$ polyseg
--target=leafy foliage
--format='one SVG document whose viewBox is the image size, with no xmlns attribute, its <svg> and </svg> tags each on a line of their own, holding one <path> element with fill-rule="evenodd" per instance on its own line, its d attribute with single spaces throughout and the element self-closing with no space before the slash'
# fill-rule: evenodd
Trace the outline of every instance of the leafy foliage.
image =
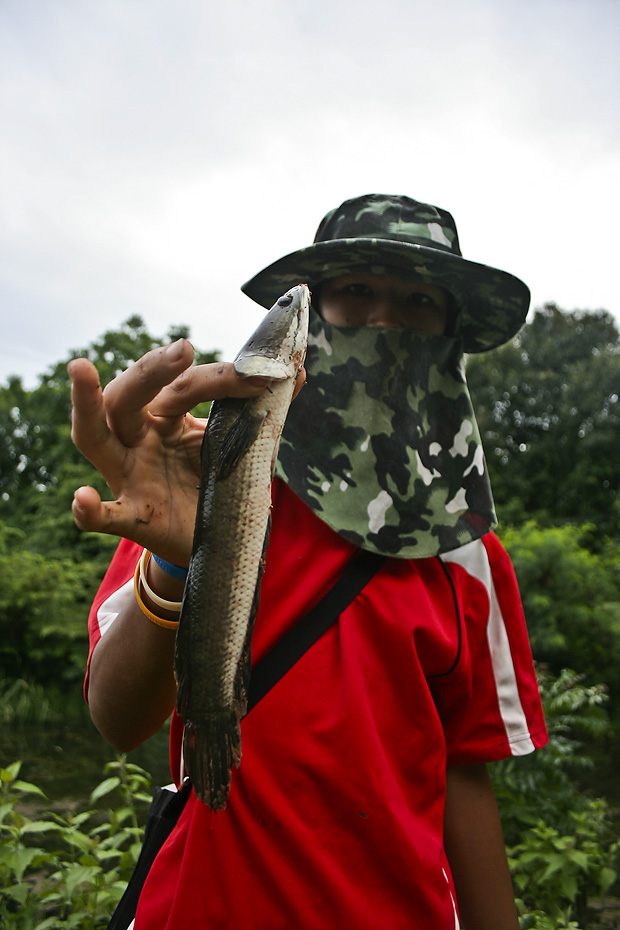
<svg viewBox="0 0 620 930">
<path fill-rule="evenodd" d="M 590 799 L 579 791 L 576 777 L 593 765 L 590 750 L 593 743 L 605 737 L 610 726 L 606 709 L 609 698 L 603 685 L 585 685 L 582 676 L 571 670 L 564 669 L 556 678 L 548 669 L 538 667 L 538 679 L 549 736 L 549 744 L 538 752 L 522 757 L 512 757 L 493 764 L 493 779 L 508 844 L 516 843 L 524 830 L 541 820 L 565 833 L 571 826 L 569 811 L 580 811 L 589 808 Z"/>
<path fill-rule="evenodd" d="M 32 818 L 25 810 L 46 799 L 40 788 L 19 778 L 21 764 L 17 762 L 0 771 L 0 925 L 8 930 L 62 930 L 98 930 L 105 927 L 131 876 L 141 847 L 145 806 L 151 799 L 150 777 L 143 770 L 120 757 L 106 766 L 106 777 L 91 793 L 89 809 L 65 815 L 50 811 Z M 104 799 L 116 802 L 105 808 L 100 805 Z"/>
<path fill-rule="evenodd" d="M 538 673 L 550 740 L 548 746 L 531 756 L 504 760 L 493 766 L 493 781 L 505 831 L 509 861 L 517 895 L 522 929 L 553 930 L 557 927 L 586 927 L 588 920 L 588 902 L 591 897 L 609 891 L 616 882 L 620 865 L 620 849 L 608 804 L 605 800 L 590 797 L 579 790 L 575 775 L 593 763 L 587 748 L 588 744 L 604 735 L 610 728 L 604 708 L 608 698 L 602 685 L 586 686 L 580 675 L 565 669 L 556 679 L 547 670 Z"/>
<path fill-rule="evenodd" d="M 569 525 L 559 527 L 541 528 L 532 521 L 518 527 L 510 527 L 502 532 L 502 540 L 511 556 L 519 582 L 534 655 L 537 660 L 549 664 L 557 674 L 564 667 L 578 663 L 579 670 L 589 681 L 608 684 L 614 700 L 620 700 L 620 570 L 616 546 L 599 544 L 599 552 L 594 553 L 588 547 L 594 528 Z"/>
<path fill-rule="evenodd" d="M 56 722 L 61 716 L 53 705 L 53 698 L 51 701 L 49 688 L 26 680 L 22 678 L 13 679 L 6 679 L 0 682 L 0 726 L 21 727 L 32 725 L 42 725 L 52 722 Z"/>
<path fill-rule="evenodd" d="M 524 916 L 532 916 L 531 904 L 535 903 L 534 914 L 554 921 L 551 926 L 570 926 L 573 916 L 578 920 L 572 926 L 585 926 L 587 922 L 587 903 L 589 895 L 606 893 L 616 881 L 617 871 L 611 864 L 617 861 L 618 846 L 608 840 L 601 843 L 602 812 L 597 811 L 593 802 L 591 811 L 571 815 L 573 820 L 571 833 L 563 834 L 541 821 L 526 831 L 521 841 L 507 851 L 517 895 L 523 896 L 518 899 L 518 908 Z M 603 823 L 609 835 L 609 822 Z"/>
<path fill-rule="evenodd" d="M 43 684 L 76 682 L 82 677 L 87 648 L 87 636 L 84 620 L 98 582 L 97 566 L 87 561 L 78 563 L 69 558 L 49 558 L 28 549 L 25 535 L 22 531 L 0 524 L 0 574 L 4 583 L 0 587 L 0 674 L 5 678 L 27 678 Z"/>
</svg>

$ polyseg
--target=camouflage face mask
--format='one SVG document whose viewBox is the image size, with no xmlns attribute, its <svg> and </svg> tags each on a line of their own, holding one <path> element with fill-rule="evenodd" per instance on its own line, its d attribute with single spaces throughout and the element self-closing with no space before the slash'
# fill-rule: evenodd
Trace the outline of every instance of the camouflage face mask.
<svg viewBox="0 0 620 930">
<path fill-rule="evenodd" d="M 336 532 L 363 548 L 399 557 L 427 557 L 451 550 L 485 534 L 496 522 L 483 452 L 466 382 L 461 339 L 379 327 L 336 327 L 325 322 L 311 310 L 311 332 L 306 363 L 308 382 L 290 409 L 280 448 L 277 472 L 309 507 Z"/>
</svg>

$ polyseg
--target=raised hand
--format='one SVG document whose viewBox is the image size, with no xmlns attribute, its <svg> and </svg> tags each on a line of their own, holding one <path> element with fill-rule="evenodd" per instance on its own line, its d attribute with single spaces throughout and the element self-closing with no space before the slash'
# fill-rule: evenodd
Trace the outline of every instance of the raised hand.
<svg viewBox="0 0 620 930">
<path fill-rule="evenodd" d="M 86 359 L 74 359 L 69 365 L 72 388 L 73 414 L 72 437 L 75 444 L 104 477 L 115 499 L 103 502 L 94 487 L 81 487 L 75 492 L 73 510 L 75 522 L 81 529 L 123 536 L 137 542 L 176 564 L 187 565 L 191 551 L 200 469 L 200 450 L 206 422 L 186 412 L 198 403 L 227 396 L 254 396 L 266 388 L 263 379 L 239 379 L 230 363 L 216 363 L 192 367 L 193 349 L 185 339 L 153 350 L 112 381 L 102 393 L 96 368 Z"/>
</svg>

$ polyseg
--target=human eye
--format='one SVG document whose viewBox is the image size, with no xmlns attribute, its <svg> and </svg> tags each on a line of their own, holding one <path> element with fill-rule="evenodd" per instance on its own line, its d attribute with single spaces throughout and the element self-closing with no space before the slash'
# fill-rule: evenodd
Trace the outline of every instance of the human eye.
<svg viewBox="0 0 620 930">
<path fill-rule="evenodd" d="M 358 298 L 367 298 L 372 297 L 373 293 L 372 288 L 368 285 L 362 282 L 353 281 L 343 285 L 342 290 L 344 294 Z"/>
<path fill-rule="evenodd" d="M 415 291 L 408 296 L 407 301 L 412 307 L 425 307 L 432 308 L 438 306 L 436 299 L 431 294 Z"/>
</svg>

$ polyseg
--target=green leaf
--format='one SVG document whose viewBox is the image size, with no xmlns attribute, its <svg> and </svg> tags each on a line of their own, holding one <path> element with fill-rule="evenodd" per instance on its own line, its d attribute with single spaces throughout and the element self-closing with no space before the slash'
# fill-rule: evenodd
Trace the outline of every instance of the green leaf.
<svg viewBox="0 0 620 930">
<path fill-rule="evenodd" d="M 14 804 L 11 802 L 9 802 L 4 804 L 0 805 L 0 824 L 4 823 L 5 818 L 14 811 Z"/>
<path fill-rule="evenodd" d="M 18 884 L 13 884 L 8 888 L 2 888 L 2 894 L 6 895 L 10 895 L 11 898 L 19 902 L 23 906 L 24 906 L 28 897 L 32 890 L 30 885 L 24 881 Z"/>
<path fill-rule="evenodd" d="M 559 853 L 554 853 L 547 856 L 547 865 L 541 876 L 541 882 L 546 882 L 554 875 L 559 872 L 561 872 L 566 868 L 567 860 L 566 856 Z"/>
<path fill-rule="evenodd" d="M 80 928 L 91 927 L 91 923 L 84 925 L 85 915 L 76 913 L 75 914 L 71 914 L 66 918 L 63 926 L 63 930 L 72 930 L 72 928 Z"/>
<path fill-rule="evenodd" d="M 30 865 L 40 854 L 41 850 L 34 848 L 18 847 L 17 849 L 13 848 L 0 848 L 0 859 L 5 865 L 9 866 L 14 874 L 17 881 L 21 883 L 25 871 Z"/>
<path fill-rule="evenodd" d="M 92 811 L 88 810 L 72 815 L 70 821 L 72 826 L 77 827 L 81 826 L 85 822 L 89 820 L 93 813 Z"/>
<path fill-rule="evenodd" d="M 7 767 L 0 769 L 0 780 L 5 783 L 13 781 L 17 776 L 20 770 L 22 764 L 21 761 L 16 761 Z"/>
<path fill-rule="evenodd" d="M 37 786 L 29 782 L 18 780 L 14 782 L 13 788 L 21 793 L 28 794 L 34 794 L 47 799 L 45 792 Z"/>
<path fill-rule="evenodd" d="M 587 853 L 582 850 L 577 849 L 567 850 L 567 860 L 576 864 L 582 871 L 587 871 L 590 865 L 591 860 Z"/>
<path fill-rule="evenodd" d="M 575 902 L 578 892 L 578 888 L 577 881 L 574 875 L 570 875 L 564 874 L 561 879 L 561 888 L 562 892 L 570 902 Z"/>
<path fill-rule="evenodd" d="M 78 886 L 84 884 L 92 884 L 99 875 L 100 871 L 99 867 L 95 866 L 91 866 L 73 865 L 68 871 L 65 876 L 65 884 L 70 898 Z"/>
<path fill-rule="evenodd" d="M 62 832 L 62 828 L 55 821 L 29 821 L 22 827 L 21 832 L 23 834 L 38 833 L 44 833 L 52 831 Z"/>
<path fill-rule="evenodd" d="M 93 804 L 117 788 L 121 783 L 119 776 L 112 776 L 104 780 L 92 791 L 90 798 L 90 803 Z"/>
<path fill-rule="evenodd" d="M 112 859 L 119 859 L 123 853 L 117 849 L 110 849 L 108 850 L 98 850 L 97 855 L 98 860 L 103 863 L 107 863 Z"/>
<path fill-rule="evenodd" d="M 69 844 L 79 849 L 85 853 L 89 853 L 92 849 L 94 845 L 94 841 L 89 837 L 77 829 L 72 829 L 70 828 L 63 831 L 63 839 Z"/>
<path fill-rule="evenodd" d="M 33 930 L 59 930 L 58 917 L 47 917 L 33 928 Z"/>
<path fill-rule="evenodd" d="M 617 871 L 609 867 L 603 867 L 599 874 L 599 883 L 601 891 L 604 892 L 608 891 L 615 882 L 617 875 Z"/>
</svg>

